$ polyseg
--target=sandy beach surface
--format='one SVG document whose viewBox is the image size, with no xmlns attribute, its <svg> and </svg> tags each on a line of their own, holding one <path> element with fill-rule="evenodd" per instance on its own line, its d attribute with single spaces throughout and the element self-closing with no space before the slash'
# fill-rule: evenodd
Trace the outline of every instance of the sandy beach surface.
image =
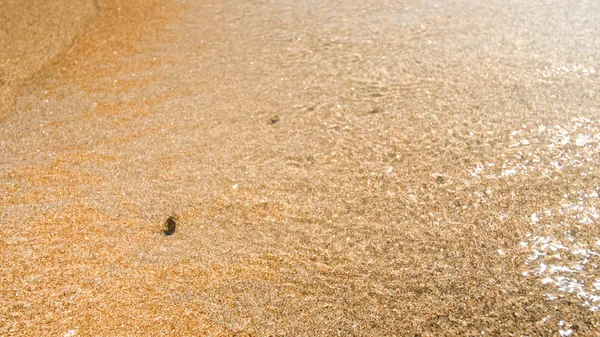
<svg viewBox="0 0 600 337">
<path fill-rule="evenodd" d="M 13 100 L 24 80 L 30 78 L 48 63 L 56 59 L 59 55 L 72 46 L 73 40 L 87 28 L 98 12 L 98 8 L 93 0 L 29 0 L 25 1 L 17 0 L 3 0 L 0 4 L 0 116 L 14 104 Z"/>
<path fill-rule="evenodd" d="M 0 15 L 0 164 L 0 336 L 592 336 L 600 334 L 600 75 L 600 8 L 595 1 L 555 0 L 516 1 L 434 0 L 378 1 L 206 0 L 124 1 L 5 0 Z M 174 234 L 165 236 L 162 226 L 170 215 L 177 222 Z"/>
</svg>

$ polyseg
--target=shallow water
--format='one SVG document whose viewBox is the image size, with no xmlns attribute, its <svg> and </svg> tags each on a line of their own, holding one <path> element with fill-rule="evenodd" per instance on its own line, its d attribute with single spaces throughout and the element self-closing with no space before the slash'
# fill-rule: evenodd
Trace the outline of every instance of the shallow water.
<svg viewBox="0 0 600 337">
<path fill-rule="evenodd" d="M 15 104 L 0 122 L 0 220 L 3 224 L 1 274 L 2 334 L 35 335 L 58 331 L 71 336 L 103 333 L 209 335 L 400 335 L 496 335 L 592 335 L 599 330 L 598 216 L 600 128 L 598 124 L 598 10 L 593 2 L 557 1 L 510 2 L 428 1 L 391 2 L 189 1 L 181 2 L 101 2 L 97 21 L 74 40 L 73 46 L 21 86 Z M 164 237 L 161 227 L 169 215 L 178 215 L 177 231 Z"/>
<path fill-rule="evenodd" d="M 32 76 L 48 63 L 69 49 L 75 37 L 86 29 L 91 24 L 98 13 L 98 9 L 93 0 L 61 1 L 35 0 L 26 2 L 11 0 L 6 0 L 1 5 L 0 18 L 0 115 L 12 106 L 14 97 L 24 81 Z"/>
</svg>

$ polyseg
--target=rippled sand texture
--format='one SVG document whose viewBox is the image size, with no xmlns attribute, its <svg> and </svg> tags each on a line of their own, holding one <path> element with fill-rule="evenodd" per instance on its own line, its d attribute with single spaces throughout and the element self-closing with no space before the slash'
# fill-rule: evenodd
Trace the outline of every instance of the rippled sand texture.
<svg viewBox="0 0 600 337">
<path fill-rule="evenodd" d="M 81 34 L 94 18 L 98 10 L 93 0 L 2 0 L 0 7 L 0 120 L 5 112 L 13 103 L 13 99 L 23 81 L 29 78 L 43 67 L 69 48 L 77 34 Z"/>
<path fill-rule="evenodd" d="M 599 110 L 600 10 L 595 1 L 260 1 L 119 2 L 100 2 L 98 19 L 67 51 L 26 82 L 0 126 L 0 334 L 12 336 L 165 335 L 364 335 L 600 335 L 600 219 L 600 131 Z M 162 225 L 170 214 L 178 217 L 177 232 L 163 236 Z"/>
</svg>

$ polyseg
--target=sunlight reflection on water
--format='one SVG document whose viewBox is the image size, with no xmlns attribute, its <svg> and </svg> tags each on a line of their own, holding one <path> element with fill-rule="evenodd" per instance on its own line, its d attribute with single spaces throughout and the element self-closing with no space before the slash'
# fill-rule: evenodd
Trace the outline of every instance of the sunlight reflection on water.
<svg viewBox="0 0 600 337">
<path fill-rule="evenodd" d="M 544 67 L 543 69 L 536 69 L 536 73 L 540 74 L 543 78 L 557 77 L 566 74 L 575 74 L 579 77 L 580 76 L 586 76 L 591 75 L 596 73 L 596 68 L 592 66 L 588 66 L 580 64 L 570 65 L 554 65 L 554 64 L 548 67 Z"/>
<path fill-rule="evenodd" d="M 531 221 L 537 228 L 521 242 L 521 247 L 530 251 L 527 261 L 528 271 L 524 272 L 524 276 L 530 276 L 538 278 L 543 285 L 554 286 L 548 290 L 547 297 L 550 301 L 560 297 L 561 293 L 568 293 L 576 295 L 583 305 L 594 311 L 600 310 L 600 279 L 596 276 L 600 259 L 600 241 L 596 238 L 584 237 L 580 238 L 576 229 L 582 225 L 593 225 L 599 216 L 595 203 L 598 203 L 598 192 L 594 190 L 590 192 L 578 191 L 565 196 L 565 202 L 558 210 L 559 215 L 564 215 L 560 220 L 556 220 L 551 210 L 545 210 L 540 214 L 535 213 L 531 215 Z"/>
<path fill-rule="evenodd" d="M 595 228 L 600 217 L 600 186 L 585 186 L 585 189 L 576 189 L 561 196 L 554 207 L 542 208 L 528 216 L 532 229 L 521 242 L 521 247 L 528 255 L 524 276 L 536 279 L 542 286 L 548 300 L 553 301 L 566 296 L 573 296 L 584 306 L 593 311 L 600 311 L 600 279 L 597 268 L 600 264 L 600 239 Z M 504 150 L 502 156 L 497 162 L 477 163 L 470 173 L 476 180 L 517 178 L 524 175 L 532 179 L 544 177 L 559 178 L 566 172 L 582 177 L 593 176 L 598 170 L 598 156 L 600 152 L 600 123 L 586 118 L 577 117 L 562 125 L 550 122 L 545 125 L 525 126 L 510 133 L 508 145 Z M 594 72 L 593 68 L 586 70 L 580 67 L 568 70 L 589 73 Z"/>
</svg>

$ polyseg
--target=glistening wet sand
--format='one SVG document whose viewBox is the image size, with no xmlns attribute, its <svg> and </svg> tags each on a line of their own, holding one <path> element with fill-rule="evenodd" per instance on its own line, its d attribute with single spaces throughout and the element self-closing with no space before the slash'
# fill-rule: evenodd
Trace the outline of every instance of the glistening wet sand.
<svg viewBox="0 0 600 337">
<path fill-rule="evenodd" d="M 600 278 L 599 185 L 598 167 L 600 146 L 598 61 L 600 11 L 594 3 L 569 1 L 485 1 L 333 2 L 254 1 L 100 2 L 98 17 L 66 52 L 22 84 L 16 100 L 0 122 L 0 255 L 0 335 L 422 335 L 594 335 L 599 333 Z M 178 215 L 176 233 L 165 237 L 162 224 L 172 214 Z"/>
</svg>

